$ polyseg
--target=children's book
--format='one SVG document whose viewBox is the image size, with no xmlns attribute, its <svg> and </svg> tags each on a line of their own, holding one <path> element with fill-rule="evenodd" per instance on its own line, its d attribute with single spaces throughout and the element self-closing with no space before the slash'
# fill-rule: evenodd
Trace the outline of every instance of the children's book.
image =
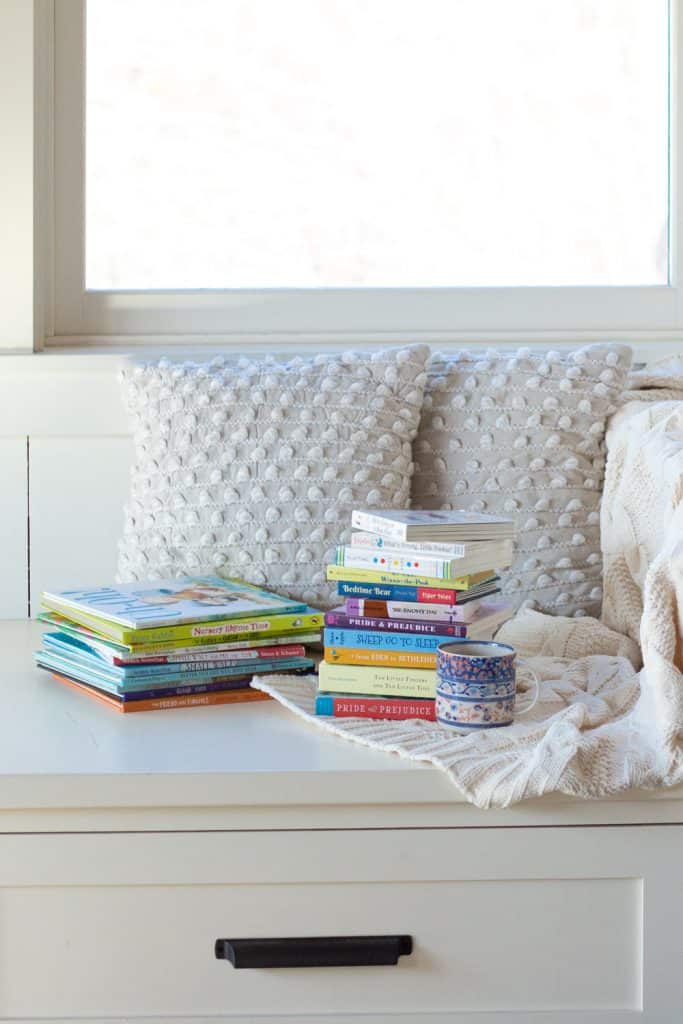
<svg viewBox="0 0 683 1024">
<path fill-rule="evenodd" d="M 490 542 L 478 542 L 467 545 L 467 551 L 460 556 L 421 552 L 418 548 L 427 546 L 401 545 L 397 542 L 386 542 L 375 536 L 376 545 L 352 543 L 355 536 L 373 537 L 368 533 L 353 535 L 351 545 L 337 547 L 334 563 L 352 568 L 364 568 L 382 572 L 402 573 L 414 576 L 429 576 L 441 579 L 449 579 L 480 572 L 493 566 L 499 569 L 505 568 L 512 563 L 514 547 L 512 541 Z"/>
<path fill-rule="evenodd" d="M 182 695 L 169 697 L 158 697 L 133 701 L 125 701 L 120 698 L 103 692 L 68 676 L 57 673 L 52 673 L 54 679 L 76 691 L 86 695 L 119 712 L 125 713 L 230 704 L 260 701 L 270 699 L 268 694 L 247 687 L 229 691 Z"/>
<path fill-rule="evenodd" d="M 464 591 L 439 587 L 428 587 L 420 585 L 414 585 L 362 582 L 352 582 L 347 579 L 338 581 L 338 594 L 345 598 L 369 598 L 389 602 L 401 602 L 445 605 L 450 608 L 499 592 L 499 588 L 495 586 L 498 578 L 494 577 L 487 582 Z"/>
<path fill-rule="evenodd" d="M 338 647 L 326 646 L 324 653 L 325 662 L 333 664 L 367 666 L 383 666 L 394 668 L 436 669 L 437 652 L 391 651 L 378 649 Z"/>
<path fill-rule="evenodd" d="M 53 633 L 43 633 L 42 642 L 45 648 L 63 656 L 76 659 L 81 663 L 95 669 L 102 668 L 123 679 L 130 680 L 147 677 L 153 678 L 172 672 L 190 673 L 194 675 L 203 670 L 217 671 L 242 665 L 245 671 L 264 660 L 270 662 L 306 656 L 304 645 L 284 645 L 219 652 L 219 655 L 209 652 L 202 656 L 195 656 L 191 659 L 168 663 L 164 661 L 158 664 L 137 663 L 118 666 L 101 657 L 98 651 L 83 641 L 59 632 Z"/>
<path fill-rule="evenodd" d="M 169 670 L 159 675 L 138 677 L 131 679 L 106 666 L 94 667 L 91 661 L 75 655 L 63 656 L 53 651 L 41 650 L 35 653 L 34 657 L 38 665 L 75 676 L 86 683 L 120 693 L 161 686 L 187 685 L 190 679 L 207 683 L 229 681 L 232 677 L 243 676 L 246 668 L 242 663 L 226 668 L 211 668 L 193 673 L 189 678 L 186 672 Z M 251 675 L 268 672 L 286 672 L 293 669 L 306 668 L 310 670 L 314 665 L 314 660 L 306 658 L 282 659 L 270 661 L 260 661 L 256 664 L 250 665 L 248 670 Z"/>
<path fill-rule="evenodd" d="M 325 614 L 325 622 L 327 626 L 345 630 L 367 630 L 401 634 L 406 632 L 415 635 L 447 637 L 451 639 L 467 636 L 468 624 L 433 621 L 414 621 L 403 619 L 384 617 L 374 617 L 367 615 L 350 615 L 343 606 Z"/>
<path fill-rule="evenodd" d="M 349 697 L 337 694 L 320 694 L 316 696 L 315 715 L 341 717 L 357 717 L 396 720 L 420 719 L 431 721 L 435 721 L 435 701 L 426 699 L 379 698 L 366 696 Z"/>
<path fill-rule="evenodd" d="M 370 511 L 356 510 L 352 512 L 352 527 L 358 530 L 376 534 L 390 540 L 403 542 L 418 541 L 469 542 L 473 541 L 512 538 L 515 532 L 514 519 L 462 511 L 405 509 L 407 510 L 374 510 Z"/>
<path fill-rule="evenodd" d="M 327 580 L 337 581 L 342 580 L 349 582 L 364 582 L 395 585 L 402 585 L 441 588 L 447 590 L 468 591 L 481 584 L 487 583 L 494 578 L 494 572 L 490 567 L 475 574 L 464 575 L 449 579 L 445 579 L 419 574 L 413 575 L 396 572 L 389 569 L 352 569 L 339 565 L 327 565 Z"/>
<path fill-rule="evenodd" d="M 335 664 L 324 661 L 319 664 L 319 690 L 326 693 L 355 694 L 370 696 L 424 698 L 434 700 L 436 692 L 436 671 L 406 667 L 400 668 Z"/>
<path fill-rule="evenodd" d="M 101 656 L 113 664 L 123 664 L 143 662 L 177 662 L 189 656 L 200 659 L 208 653 L 275 645 L 290 641 L 302 644 L 318 643 L 321 638 L 320 633 L 312 631 L 312 627 L 300 624 L 289 630 L 279 629 L 273 636 L 254 629 L 249 633 L 244 632 L 246 626 L 263 625 L 264 620 L 247 621 L 238 619 L 240 632 L 227 634 L 232 638 L 226 642 L 225 635 L 189 637 L 172 640 L 125 644 L 106 637 L 92 629 L 71 621 L 56 613 L 44 611 L 38 614 L 37 619 L 56 629 L 61 633 L 83 640 L 91 647 L 96 647 Z M 323 623 L 323 614 L 309 609 L 304 617 L 304 622 L 315 622 L 318 629 Z M 293 617 L 287 617 L 287 621 L 299 622 L 303 617 L 298 615 Z M 280 616 L 265 620 L 269 623 L 279 620 Z"/>
<path fill-rule="evenodd" d="M 351 628 L 339 628 L 327 627 L 324 631 L 324 648 L 351 648 L 388 651 L 434 653 L 440 644 L 450 644 L 458 641 L 451 635 L 437 635 L 427 636 L 421 633 L 417 634 L 366 630 Z"/>
<path fill-rule="evenodd" d="M 94 620 L 108 627 L 130 630 L 147 630 L 160 627 L 238 619 L 266 613 L 275 614 L 291 613 L 304 610 L 307 605 L 268 592 L 243 582 L 212 576 L 202 576 L 98 588 L 77 589 L 43 593 L 40 600 L 44 606 L 73 620 L 88 625 Z"/>
<path fill-rule="evenodd" d="M 450 606 L 446 604 L 411 601 L 381 600 L 373 598 L 351 597 L 347 596 L 343 607 L 347 615 L 356 616 L 369 616 L 386 619 L 398 619 L 410 622 L 431 622 L 436 624 L 435 632 L 439 632 L 439 623 L 461 623 L 465 625 L 474 622 L 479 616 L 491 614 L 494 609 L 503 609 L 503 605 L 488 599 L 499 592 L 499 588 L 492 588 L 485 597 L 474 598 L 460 594 L 457 605 Z"/>
</svg>

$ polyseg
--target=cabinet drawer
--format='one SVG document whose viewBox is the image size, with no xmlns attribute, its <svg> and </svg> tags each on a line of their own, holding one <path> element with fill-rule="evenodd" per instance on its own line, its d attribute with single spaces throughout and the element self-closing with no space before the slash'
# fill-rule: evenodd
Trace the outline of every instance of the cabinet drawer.
<svg viewBox="0 0 683 1024">
<path fill-rule="evenodd" d="M 425 1014 L 470 1014 L 545 1011 L 544 1020 L 587 1021 L 589 1012 L 616 1011 L 610 1020 L 630 1020 L 643 1004 L 644 893 L 660 928 L 673 927 L 682 907 L 661 886 L 662 873 L 674 868 L 680 828 L 625 830 L 423 830 L 399 832 L 4 837 L 0 838 L 0 1018 L 217 1017 L 242 1021 L 255 1016 L 318 1020 L 322 1015 L 407 1014 L 416 1022 Z M 411 934 L 415 948 L 395 966 L 236 970 L 213 953 L 218 938 L 257 938 Z M 676 984 L 667 992 L 665 942 L 661 936 L 652 1006 L 683 1006 Z"/>
</svg>

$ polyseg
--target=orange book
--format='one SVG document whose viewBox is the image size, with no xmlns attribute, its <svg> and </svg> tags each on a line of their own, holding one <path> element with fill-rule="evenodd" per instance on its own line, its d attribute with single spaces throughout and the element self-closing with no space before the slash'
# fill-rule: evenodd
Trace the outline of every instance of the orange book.
<svg viewBox="0 0 683 1024">
<path fill-rule="evenodd" d="M 397 668 L 436 669 L 436 651 L 417 652 L 361 648 L 353 648 L 329 646 L 325 646 L 324 659 L 327 663 L 346 665 L 371 666 L 384 666 L 390 668 Z"/>
<path fill-rule="evenodd" d="M 122 701 L 114 696 L 65 676 L 52 672 L 55 679 L 80 692 L 84 693 L 109 707 L 123 713 L 172 709 L 177 708 L 195 707 L 267 700 L 271 699 L 268 694 L 247 687 L 239 689 L 182 695 L 164 698 Z"/>
</svg>

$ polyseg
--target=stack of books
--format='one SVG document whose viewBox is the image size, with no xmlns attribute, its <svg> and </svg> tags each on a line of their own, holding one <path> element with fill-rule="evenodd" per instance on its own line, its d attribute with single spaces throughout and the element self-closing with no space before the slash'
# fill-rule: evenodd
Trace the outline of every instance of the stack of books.
<svg viewBox="0 0 683 1024">
<path fill-rule="evenodd" d="M 336 581 L 344 604 L 325 615 L 324 660 L 320 666 L 316 714 L 325 715 L 397 719 L 420 718 L 433 720 L 436 683 L 436 650 L 441 643 L 462 639 L 489 640 L 513 612 L 512 606 L 494 598 L 500 591 L 495 570 L 508 567 L 513 560 L 514 524 L 511 519 L 461 512 L 407 510 L 380 512 L 353 511 L 351 544 L 336 549 L 336 564 L 327 567 L 327 578 Z"/>
<path fill-rule="evenodd" d="M 43 634 L 41 649 L 34 654 L 37 665 L 51 672 L 55 679 L 119 711 L 130 712 L 264 700 L 268 696 L 248 686 L 254 674 L 269 672 L 310 672 L 316 663 L 307 656 L 305 644 L 320 642 L 323 613 L 302 604 L 244 583 L 208 576 L 42 594 L 43 611 L 37 617 L 51 628 Z"/>
</svg>

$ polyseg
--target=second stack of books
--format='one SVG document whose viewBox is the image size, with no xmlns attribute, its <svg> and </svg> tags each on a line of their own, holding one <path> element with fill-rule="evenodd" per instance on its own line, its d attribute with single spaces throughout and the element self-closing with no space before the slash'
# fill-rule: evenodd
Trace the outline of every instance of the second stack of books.
<svg viewBox="0 0 683 1024">
<path fill-rule="evenodd" d="M 436 650 L 441 643 L 462 639 L 489 640 L 514 611 L 510 605 L 494 598 L 500 592 L 495 571 L 511 565 L 514 545 L 514 521 L 496 517 L 453 512 L 411 510 L 391 512 L 353 512 L 351 545 L 337 548 L 335 565 L 328 566 L 328 579 L 336 580 L 344 604 L 325 615 L 324 660 L 320 666 L 316 713 L 321 715 L 399 719 L 420 718 L 433 720 L 436 679 Z"/>
</svg>

